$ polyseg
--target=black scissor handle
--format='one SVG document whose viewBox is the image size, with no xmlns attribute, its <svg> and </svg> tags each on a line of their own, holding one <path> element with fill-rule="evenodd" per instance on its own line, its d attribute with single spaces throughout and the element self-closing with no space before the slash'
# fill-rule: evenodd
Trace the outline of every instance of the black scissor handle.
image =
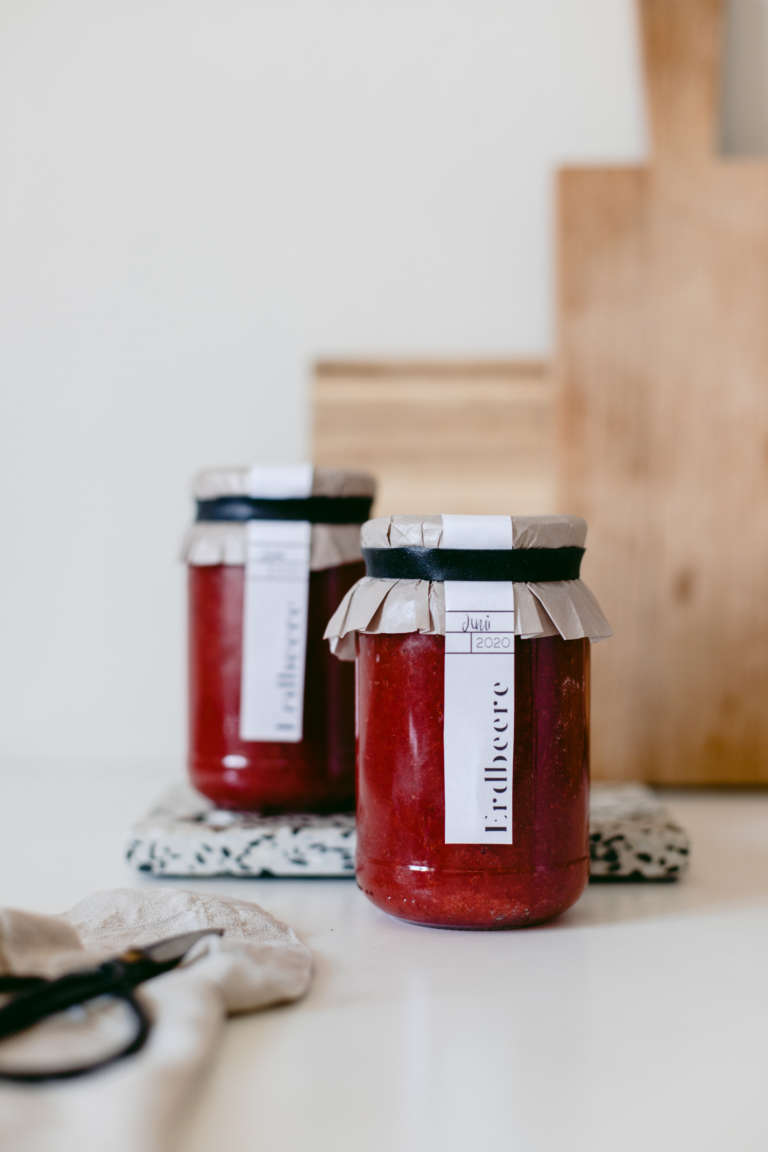
<svg viewBox="0 0 768 1152">
<path fill-rule="evenodd" d="M 0 994 L 11 993 L 15 995 L 21 992 L 29 990 L 36 987 L 40 987 L 48 982 L 46 978 L 41 976 L 14 975 L 10 975 L 0 976 Z"/>
<path fill-rule="evenodd" d="M 4 978 L 0 984 L 0 991 L 10 991 L 16 988 L 22 989 L 16 997 L 0 1009 L 0 1039 L 17 1034 L 52 1015 L 101 996 L 107 996 L 122 1001 L 131 1011 L 135 1025 L 132 1037 L 121 1049 L 88 1063 L 60 1068 L 13 1069 L 0 1067 L 0 1080 L 24 1083 L 37 1083 L 46 1081 L 72 1079 L 106 1067 L 143 1049 L 151 1029 L 151 1021 L 146 1011 L 133 992 L 132 981 L 126 978 L 121 962 L 108 961 L 95 970 L 78 972 L 50 981 L 32 977 Z"/>
<path fill-rule="evenodd" d="M 74 971 L 60 977 L 31 984 L 28 978 L 17 979 L 17 985 L 21 990 L 9 1002 L 0 1008 L 0 1039 L 14 1035 L 29 1028 L 45 1018 L 104 995 L 114 995 L 117 989 L 129 987 L 125 967 L 120 961 L 108 961 L 95 968 Z"/>
<path fill-rule="evenodd" d="M 0 1069 L 0 1080 L 28 1083 L 71 1079 L 105 1067 L 139 1051 L 144 1047 L 151 1029 L 151 1020 L 133 990 L 141 983 L 176 968 L 200 939 L 211 935 L 222 936 L 224 928 L 205 927 L 160 940 L 144 947 L 133 947 L 93 968 L 77 970 L 51 980 L 36 976 L 12 975 L 0 976 L 0 993 L 9 993 L 14 997 L 0 1008 L 0 1039 L 20 1033 L 51 1016 L 100 997 L 110 997 L 121 1001 L 130 1009 L 135 1025 L 133 1036 L 123 1048 L 90 1063 L 62 1068 L 28 1069 Z"/>
</svg>

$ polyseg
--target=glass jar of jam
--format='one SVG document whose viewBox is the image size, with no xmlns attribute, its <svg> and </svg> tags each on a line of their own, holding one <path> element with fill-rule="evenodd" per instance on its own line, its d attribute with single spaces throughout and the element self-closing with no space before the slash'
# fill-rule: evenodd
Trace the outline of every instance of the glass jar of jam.
<svg viewBox="0 0 768 1152">
<path fill-rule="evenodd" d="M 193 785 L 220 807 L 268 812 L 346 810 L 354 805 L 354 670 L 333 659 L 323 641 L 323 628 L 333 608 L 364 571 L 359 542 L 360 525 L 369 514 L 375 483 L 369 475 L 299 466 L 292 468 L 235 468 L 201 472 L 193 482 L 198 514 L 186 537 L 183 554 L 188 566 L 188 772 Z"/>
<path fill-rule="evenodd" d="M 590 642 L 611 632 L 592 594 L 578 578 L 587 525 L 576 517 L 393 516 L 368 522 L 361 532 L 367 575 L 350 590 L 325 631 L 338 657 L 357 660 L 357 880 L 375 905 L 396 916 L 424 925 L 484 929 L 531 925 L 558 915 L 577 900 L 588 880 L 589 696 Z"/>
</svg>

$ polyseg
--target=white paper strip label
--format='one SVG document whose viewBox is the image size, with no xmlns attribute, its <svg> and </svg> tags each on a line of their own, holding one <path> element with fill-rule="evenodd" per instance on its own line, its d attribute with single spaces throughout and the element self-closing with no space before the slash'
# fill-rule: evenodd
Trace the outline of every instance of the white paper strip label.
<svg viewBox="0 0 768 1152">
<path fill-rule="evenodd" d="M 311 525 L 306 521 L 247 521 L 240 715 L 240 739 L 247 741 L 299 742 L 302 738 Z"/>
<path fill-rule="evenodd" d="M 513 844 L 514 652 L 514 588 L 512 582 L 448 581 L 444 583 L 446 617 L 444 727 L 445 844 Z M 507 516 L 443 516 L 442 548 L 499 549 L 512 547 L 511 519 Z"/>
<path fill-rule="evenodd" d="M 249 495 L 253 497 L 284 499 L 302 497 L 308 497 L 311 493 L 313 485 L 313 465 L 308 462 L 302 462 L 294 465 L 254 466 L 249 470 L 247 486 Z"/>
</svg>

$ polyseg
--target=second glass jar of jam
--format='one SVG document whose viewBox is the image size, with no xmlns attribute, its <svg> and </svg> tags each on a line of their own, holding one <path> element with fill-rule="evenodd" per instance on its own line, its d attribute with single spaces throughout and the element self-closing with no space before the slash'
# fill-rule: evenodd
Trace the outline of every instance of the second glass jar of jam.
<svg viewBox="0 0 768 1152">
<path fill-rule="evenodd" d="M 359 541 L 360 524 L 369 513 L 375 485 L 370 475 L 304 467 L 219 469 L 198 474 L 193 488 L 198 514 L 185 539 L 184 557 L 188 565 L 188 770 L 193 785 L 220 807 L 268 812 L 346 810 L 354 805 L 354 684 L 352 668 L 333 659 L 321 637 L 331 609 L 363 573 Z"/>
<path fill-rule="evenodd" d="M 367 522 L 361 535 L 368 574 L 348 593 L 325 632 L 338 656 L 357 660 L 357 881 L 374 904 L 394 915 L 426 925 L 465 928 L 503 928 L 533 924 L 561 913 L 578 899 L 588 879 L 589 695 L 589 642 L 611 632 L 594 598 L 578 577 L 587 526 L 576 517 L 395 516 Z"/>
</svg>

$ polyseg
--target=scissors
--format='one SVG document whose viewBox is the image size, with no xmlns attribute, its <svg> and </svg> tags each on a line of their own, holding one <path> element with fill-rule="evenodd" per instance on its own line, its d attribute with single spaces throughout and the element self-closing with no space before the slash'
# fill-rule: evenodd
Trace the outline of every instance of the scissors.
<svg viewBox="0 0 768 1152">
<path fill-rule="evenodd" d="M 124 1047 L 92 1062 L 60 1068 L 8 1069 L 0 1067 L 0 1080 L 29 1083 L 76 1078 L 107 1066 L 142 1050 L 153 1026 L 150 1018 L 133 990 L 143 982 L 176 968 L 199 940 L 210 935 L 222 936 L 222 928 L 206 928 L 165 939 L 141 948 L 130 948 L 94 967 L 73 971 L 54 979 L 20 975 L 0 976 L 0 993 L 10 993 L 12 998 L 0 1008 L 0 1040 L 22 1032 L 48 1017 L 105 996 L 124 1002 L 131 1011 L 135 1025 L 133 1036 Z"/>
</svg>

